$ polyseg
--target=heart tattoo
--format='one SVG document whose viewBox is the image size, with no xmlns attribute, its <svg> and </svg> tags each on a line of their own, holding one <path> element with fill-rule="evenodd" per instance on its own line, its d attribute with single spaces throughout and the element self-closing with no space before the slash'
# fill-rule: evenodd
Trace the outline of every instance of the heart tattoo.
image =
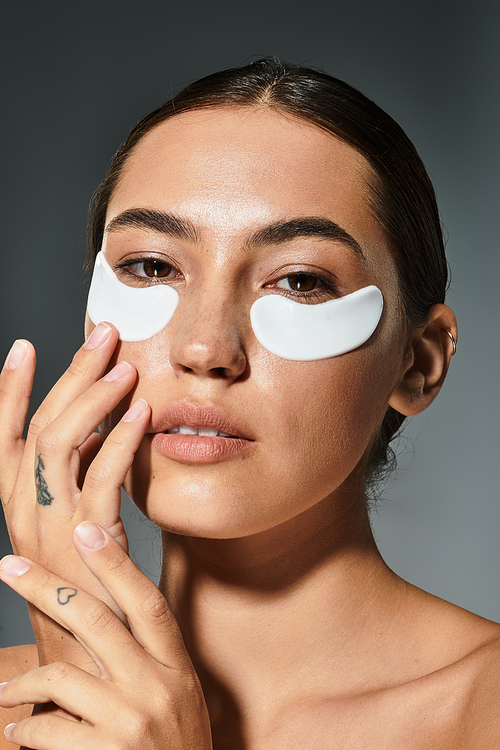
<svg viewBox="0 0 500 750">
<path fill-rule="evenodd" d="M 57 589 L 57 597 L 59 605 L 66 605 L 72 597 L 73 597 L 77 594 L 77 590 L 73 588 L 67 587 L 62 587 Z"/>
</svg>

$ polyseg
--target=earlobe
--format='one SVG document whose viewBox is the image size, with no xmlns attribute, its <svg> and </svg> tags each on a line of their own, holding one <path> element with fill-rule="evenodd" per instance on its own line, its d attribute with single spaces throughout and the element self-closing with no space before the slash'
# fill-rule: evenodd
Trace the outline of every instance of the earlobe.
<svg viewBox="0 0 500 750">
<path fill-rule="evenodd" d="M 412 416 L 420 413 L 431 404 L 441 388 L 447 373 L 451 357 L 455 353 L 457 337 L 457 326 L 454 313 L 445 304 L 436 304 L 431 308 L 426 325 L 415 330 L 405 360 L 400 379 L 393 390 L 389 399 L 389 405 L 405 416 Z"/>
</svg>

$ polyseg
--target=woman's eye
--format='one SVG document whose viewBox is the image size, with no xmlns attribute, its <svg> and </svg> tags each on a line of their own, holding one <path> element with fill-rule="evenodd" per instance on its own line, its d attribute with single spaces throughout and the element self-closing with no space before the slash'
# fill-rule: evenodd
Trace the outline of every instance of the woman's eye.
<svg viewBox="0 0 500 750">
<path fill-rule="evenodd" d="M 310 274 L 292 274 L 281 279 L 276 283 L 276 287 L 290 291 L 297 292 L 308 292 L 317 290 L 326 287 L 325 283 L 318 277 Z"/>
<path fill-rule="evenodd" d="M 174 269 L 170 264 L 151 258 L 130 265 L 132 266 L 138 275 L 150 278 L 165 278 L 169 276 Z"/>
<path fill-rule="evenodd" d="M 147 258 L 145 259 L 127 263 L 119 266 L 131 275 L 146 279 L 160 279 L 175 278 L 178 272 L 174 266 L 164 261 L 153 258 Z"/>
</svg>

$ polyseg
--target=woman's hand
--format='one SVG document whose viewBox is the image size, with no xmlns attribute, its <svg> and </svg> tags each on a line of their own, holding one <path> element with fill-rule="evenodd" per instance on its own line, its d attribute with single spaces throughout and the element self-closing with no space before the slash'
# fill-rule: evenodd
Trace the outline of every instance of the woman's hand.
<svg viewBox="0 0 500 750">
<path fill-rule="evenodd" d="M 22 704 L 54 702 L 66 712 L 66 716 L 36 715 L 8 727 L 8 741 L 39 750 L 88 750 L 92 748 L 122 750 L 207 750 L 212 748 L 209 718 L 200 684 L 186 650 L 177 624 L 158 588 L 139 571 L 122 548 L 109 533 L 90 523 L 84 523 L 76 529 L 74 537 L 76 547 L 84 562 L 127 616 L 130 632 L 105 603 L 41 567 L 21 558 L 9 556 L 0 563 L 0 578 L 54 620 L 74 634 L 90 654 L 98 667 L 98 677 L 65 662 L 59 662 L 36 669 L 5 684 L 0 692 L 0 705 L 7 708 Z"/>
<path fill-rule="evenodd" d="M 54 573 L 75 582 L 77 586 L 102 599 L 119 615 L 119 610 L 109 595 L 77 555 L 72 540 L 73 528 L 85 519 L 101 524 L 126 550 L 127 542 L 120 516 L 120 487 L 149 422 L 150 409 L 143 400 L 136 402 L 104 442 L 94 430 L 127 396 L 135 384 L 137 372 L 127 363 L 119 363 L 105 375 L 119 338 L 111 325 L 100 324 L 75 356 L 71 365 L 46 398 L 32 419 L 25 443 L 23 435 L 35 367 L 35 351 L 27 341 L 16 342 L 0 375 L 0 494 L 14 551 L 37 562 Z M 35 608 L 29 607 L 42 665 L 61 658 L 71 660 L 84 668 L 94 669 L 94 664 L 82 657 L 82 649 L 67 633 Z"/>
</svg>

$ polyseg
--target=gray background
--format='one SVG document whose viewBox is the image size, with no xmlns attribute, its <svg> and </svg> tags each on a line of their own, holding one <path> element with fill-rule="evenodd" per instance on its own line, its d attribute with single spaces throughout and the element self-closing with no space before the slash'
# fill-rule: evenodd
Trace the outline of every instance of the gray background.
<svg viewBox="0 0 500 750">
<path fill-rule="evenodd" d="M 33 403 L 37 404 L 66 367 L 81 341 L 85 291 L 82 281 L 87 206 L 111 156 L 134 123 L 179 87 L 209 72 L 273 53 L 287 60 L 317 65 L 360 88 L 394 116 L 415 142 L 437 187 L 453 273 L 449 302 L 459 317 L 460 344 L 444 391 L 429 411 L 413 421 L 400 445 L 400 467 L 396 480 L 387 488 L 373 526 L 388 563 L 415 584 L 485 616 L 500 620 L 499 563 L 500 504 L 498 500 L 498 287 L 500 276 L 498 245 L 499 93 L 500 4 L 491 1 L 377 0 L 289 2 L 175 2 L 25 2 L 18 0 L 4 6 L 1 31 L 2 117 L 0 356 L 5 356 L 15 337 L 30 338 L 40 356 Z M 1 583 L 0 604 L 0 646 L 32 640 L 24 602 Z M 155 576 L 159 550 L 154 532 L 126 505 L 126 514 L 140 562 Z M 4 529 L 0 531 L 0 552 L 10 551 Z"/>
</svg>

